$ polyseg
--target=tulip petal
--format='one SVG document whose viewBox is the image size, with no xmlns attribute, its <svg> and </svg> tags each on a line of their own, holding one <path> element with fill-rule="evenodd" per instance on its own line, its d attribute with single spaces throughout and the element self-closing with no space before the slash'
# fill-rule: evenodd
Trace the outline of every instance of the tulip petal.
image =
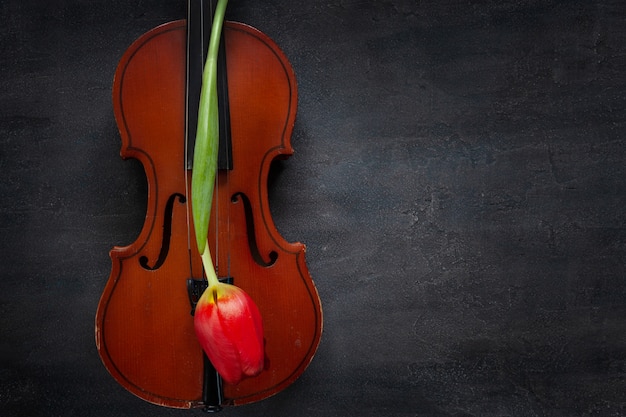
<svg viewBox="0 0 626 417">
<path fill-rule="evenodd" d="M 201 345 L 212 363 L 223 378 L 229 381 L 237 381 L 241 379 L 241 373 L 238 356 L 235 347 L 229 338 L 224 337 L 225 331 L 219 319 L 217 306 L 213 301 L 204 308 L 196 308 L 196 314 L 194 322 L 196 333 Z"/>
<path fill-rule="evenodd" d="M 253 301 L 242 289 L 231 285 L 221 283 L 209 287 L 198 301 L 194 321 L 194 327 L 199 341 L 215 368 L 225 381 L 235 384 L 241 381 L 244 377 L 257 375 L 262 371 L 264 363 L 264 353 L 262 321 L 260 313 Z"/>
<path fill-rule="evenodd" d="M 232 300 L 227 309 L 220 309 L 221 319 L 222 325 L 229 328 L 229 337 L 236 349 L 238 354 L 242 373 L 248 376 L 255 376 L 263 370 L 264 359 L 263 332 L 260 313 L 252 300 L 244 291 Z"/>
</svg>

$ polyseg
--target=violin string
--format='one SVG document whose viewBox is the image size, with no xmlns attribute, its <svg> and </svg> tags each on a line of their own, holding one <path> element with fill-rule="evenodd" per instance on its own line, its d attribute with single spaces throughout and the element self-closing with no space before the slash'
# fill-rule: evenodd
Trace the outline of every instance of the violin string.
<svg viewBox="0 0 626 417">
<path fill-rule="evenodd" d="M 191 216 L 191 207 L 189 183 L 189 169 L 188 165 L 189 147 L 189 139 L 190 135 L 188 122 L 185 123 L 184 142 L 184 157 L 183 165 L 185 185 L 186 211 L 187 243 L 189 256 L 188 255 L 189 265 L 189 277 L 193 277 L 193 273 L 191 243 L 191 226 L 190 222 Z M 186 45 L 186 70 L 185 95 L 186 99 L 185 110 L 185 120 L 189 121 L 189 112 L 188 99 L 190 92 L 190 80 L 189 80 L 191 52 L 189 38 Z M 187 22 L 190 22 L 191 17 L 190 12 L 191 7 L 187 7 Z M 189 37 L 189 30 L 186 35 Z"/>
<path fill-rule="evenodd" d="M 232 197 L 230 179 L 231 169 L 233 169 L 229 162 L 227 162 L 227 166 L 225 170 L 225 183 L 227 204 L 226 205 L 226 219 L 227 231 L 226 229 L 227 248 L 225 248 L 227 257 L 226 259 L 227 263 L 226 267 L 227 271 L 226 276 L 231 278 L 231 244 L 232 246 L 231 237 L 231 211 Z M 225 148 L 225 160 L 227 161 L 231 161 L 231 151 L 230 146 L 226 145 Z M 226 131 L 232 134 L 230 125 Z M 232 136 L 229 140 L 232 147 Z M 230 122 L 230 116 L 225 120 Z M 226 68 L 224 65 L 222 68 Z"/>
<path fill-rule="evenodd" d="M 233 168 L 231 165 L 232 139 L 231 126 L 226 124 L 230 123 L 230 116 L 227 112 L 230 108 L 225 104 L 229 100 L 228 93 L 227 63 L 225 49 L 225 30 L 223 26 L 222 29 L 220 47 L 220 51 L 223 52 L 220 57 L 223 61 L 223 65 L 218 65 L 218 75 L 220 71 L 227 72 L 217 79 L 223 84 L 221 89 L 222 93 L 222 105 L 225 117 L 221 118 L 221 122 L 225 125 L 223 130 L 225 136 L 223 156 L 225 161 L 223 172 L 224 177 L 223 182 L 226 195 L 223 197 L 226 199 L 224 207 L 225 209 L 225 226 L 226 230 L 224 230 L 226 240 L 225 255 L 223 258 L 226 262 L 224 276 L 231 277 L 231 261 L 230 257 L 232 241 L 230 232 L 231 222 L 231 200 L 230 175 Z"/>
</svg>

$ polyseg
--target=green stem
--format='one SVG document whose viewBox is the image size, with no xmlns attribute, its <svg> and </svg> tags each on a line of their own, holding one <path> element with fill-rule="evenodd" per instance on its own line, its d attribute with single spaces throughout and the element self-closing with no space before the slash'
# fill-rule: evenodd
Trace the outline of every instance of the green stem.
<svg viewBox="0 0 626 417">
<path fill-rule="evenodd" d="M 212 28 L 211 35 L 209 43 L 208 56 L 213 57 L 214 62 L 217 62 L 217 53 L 219 48 L 220 40 L 225 13 L 226 7 L 229 0 L 218 0 L 218 3 L 216 7 Z"/>
<path fill-rule="evenodd" d="M 206 63 L 203 71 L 202 86 L 198 114 L 198 122 L 194 155 L 191 190 L 192 210 L 197 244 L 199 253 L 203 253 L 207 244 L 208 225 L 209 221 L 217 168 L 217 160 L 219 136 L 219 118 L 217 92 L 217 65 L 218 53 L 225 11 L 228 0 L 219 0 L 215 11 Z"/>
<path fill-rule="evenodd" d="M 209 287 L 219 284 L 219 280 L 216 274 L 211 255 L 208 243 L 202 255 L 202 261 L 207 277 Z"/>
</svg>

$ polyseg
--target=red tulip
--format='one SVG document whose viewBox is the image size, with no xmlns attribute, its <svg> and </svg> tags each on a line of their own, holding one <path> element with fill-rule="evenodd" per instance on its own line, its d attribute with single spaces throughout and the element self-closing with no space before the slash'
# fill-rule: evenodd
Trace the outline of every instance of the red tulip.
<svg viewBox="0 0 626 417">
<path fill-rule="evenodd" d="M 263 369 L 264 363 L 264 349 L 262 320 L 259 310 L 249 295 L 240 288 L 233 285 L 221 283 L 216 283 L 207 288 L 197 303 L 194 318 L 194 324 L 195 332 L 200 343 L 214 367 L 224 380 L 232 384 L 236 384 L 246 377 L 258 375 Z"/>
</svg>

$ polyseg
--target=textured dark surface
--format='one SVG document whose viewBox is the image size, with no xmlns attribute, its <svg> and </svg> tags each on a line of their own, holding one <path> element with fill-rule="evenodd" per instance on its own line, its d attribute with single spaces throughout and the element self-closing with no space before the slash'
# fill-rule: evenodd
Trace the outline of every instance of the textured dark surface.
<svg viewBox="0 0 626 417">
<path fill-rule="evenodd" d="M 626 408 L 626 6 L 622 0 L 526 1 L 372 1 L 230 0 L 229 17 L 255 26 L 273 38 L 290 58 L 299 82 L 300 104 L 293 142 L 297 154 L 277 166 L 271 182 L 271 205 L 278 228 L 288 240 L 307 243 L 309 267 L 321 295 L 325 316 L 325 329 L 319 351 L 307 372 L 291 388 L 261 403 L 223 412 L 233 416 L 625 416 Z M 109 248 L 133 242 L 144 222 L 146 181 L 139 163 L 118 158 L 120 142 L 111 107 L 111 79 L 120 56 L 135 38 L 156 25 L 185 16 L 184 0 L 119 0 L 67 1 L 4 0 L 0 6 L 0 145 L 0 236 L 0 415 L 5 416 L 184 416 L 201 412 L 163 409 L 134 398 L 112 380 L 98 358 L 93 335 L 94 312 L 110 270 Z"/>
</svg>

